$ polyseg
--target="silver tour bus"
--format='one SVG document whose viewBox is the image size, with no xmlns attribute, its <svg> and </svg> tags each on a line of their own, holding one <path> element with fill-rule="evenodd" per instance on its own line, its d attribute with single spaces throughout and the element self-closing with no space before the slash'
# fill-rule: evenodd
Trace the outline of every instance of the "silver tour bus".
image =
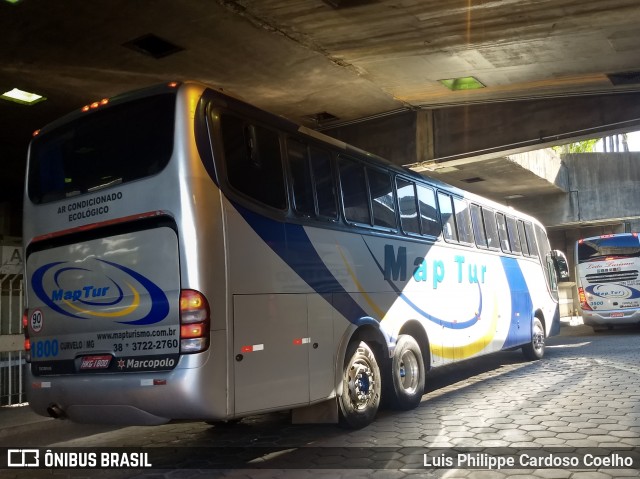
<svg viewBox="0 0 640 479">
<path fill-rule="evenodd" d="M 30 373 L 28 399 L 36 413 L 77 421 L 128 424 L 159 424 L 174 420 L 224 421 L 264 412 L 294 409 L 294 420 L 340 422 L 353 428 L 372 422 L 381 403 L 406 410 L 420 404 L 428 369 L 505 349 L 521 348 L 529 359 L 542 358 L 546 338 L 558 328 L 557 274 L 544 228 L 534 218 L 403 168 L 196 83 L 166 84 L 93 103 L 37 131 L 29 148 L 24 205 L 24 245 L 26 253 L 27 304 L 24 321 Z"/>
</svg>

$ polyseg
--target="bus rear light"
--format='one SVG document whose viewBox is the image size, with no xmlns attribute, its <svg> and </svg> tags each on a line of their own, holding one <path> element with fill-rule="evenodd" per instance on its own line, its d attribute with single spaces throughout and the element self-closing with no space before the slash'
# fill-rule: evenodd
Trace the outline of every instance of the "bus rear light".
<svg viewBox="0 0 640 479">
<path fill-rule="evenodd" d="M 25 338 L 24 342 L 25 358 L 26 362 L 29 363 L 31 362 L 31 346 L 28 328 L 28 317 L 29 319 L 28 309 L 24 309 L 22 319 L 23 331 Z"/>
<path fill-rule="evenodd" d="M 202 323 L 194 323 L 192 324 L 187 324 L 181 325 L 180 332 L 180 338 L 195 338 L 203 336 L 203 332 L 204 324 Z"/>
<path fill-rule="evenodd" d="M 579 301 L 582 309 L 585 310 L 592 310 L 592 309 L 587 301 L 585 291 L 584 293 L 584 288 L 580 287 L 578 289 Z"/>
<path fill-rule="evenodd" d="M 199 292 L 192 290 L 181 290 L 180 303 L 181 323 L 183 324 L 201 322 L 208 320 L 209 314 L 209 308 L 205 297 Z"/>
<path fill-rule="evenodd" d="M 82 112 L 87 112 L 93 109 L 96 109 L 109 103 L 109 99 L 105 98 L 103 99 L 84 106 L 81 109 Z"/>
<path fill-rule="evenodd" d="M 209 343 L 209 338 L 194 338 L 192 339 L 182 339 L 180 347 L 182 354 L 196 353 L 205 351 L 208 347 Z"/>
<path fill-rule="evenodd" d="M 209 345 L 210 313 L 208 302 L 203 294 L 194 290 L 182 290 L 180 296 L 180 325 L 181 353 L 194 353 L 201 352 L 207 349 Z"/>
</svg>

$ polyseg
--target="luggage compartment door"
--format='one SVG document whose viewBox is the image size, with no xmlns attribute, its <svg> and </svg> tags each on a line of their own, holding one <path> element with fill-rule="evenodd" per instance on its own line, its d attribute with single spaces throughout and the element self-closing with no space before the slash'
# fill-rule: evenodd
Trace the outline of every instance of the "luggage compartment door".
<svg viewBox="0 0 640 479">
<path fill-rule="evenodd" d="M 236 414 L 242 414 L 305 404 L 309 403 L 309 350 L 307 298 L 306 294 L 255 294 L 255 295 L 233 295 L 234 335 L 235 410 Z"/>
</svg>

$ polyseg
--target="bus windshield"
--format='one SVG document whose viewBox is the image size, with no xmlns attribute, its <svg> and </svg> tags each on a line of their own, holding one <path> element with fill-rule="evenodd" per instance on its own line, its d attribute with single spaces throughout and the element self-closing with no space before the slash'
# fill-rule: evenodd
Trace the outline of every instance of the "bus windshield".
<svg viewBox="0 0 640 479">
<path fill-rule="evenodd" d="M 616 258 L 636 257 L 640 256 L 640 241 L 636 235 L 620 236 L 607 236 L 591 238 L 585 240 L 579 243 L 577 248 L 578 256 L 578 263 L 601 260 L 608 258 Z"/>
<path fill-rule="evenodd" d="M 118 105 L 108 106 L 35 138 L 32 144 L 30 157 L 28 190 L 29 198 L 36 204 L 46 203 L 98 190 L 102 188 L 139 179 L 157 173 L 165 167 L 172 153 L 175 106 L 175 94 L 163 94 L 143 98 Z"/>
</svg>

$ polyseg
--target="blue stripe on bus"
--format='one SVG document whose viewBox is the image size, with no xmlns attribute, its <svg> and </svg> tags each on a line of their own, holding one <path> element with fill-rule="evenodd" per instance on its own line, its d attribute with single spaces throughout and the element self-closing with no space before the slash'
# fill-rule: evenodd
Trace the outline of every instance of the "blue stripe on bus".
<svg viewBox="0 0 640 479">
<path fill-rule="evenodd" d="M 313 246 L 310 239 L 302 226 L 290 223 L 280 222 L 267 218 L 239 205 L 233 205 L 251 227 L 272 250 L 290 267 L 317 293 L 328 299 L 323 293 L 332 293 L 332 306 L 342 314 L 346 319 L 355 324 L 359 324 L 370 316 L 351 296 L 328 269 Z"/>
<path fill-rule="evenodd" d="M 519 263 L 516 258 L 506 257 L 501 257 L 503 267 L 509 286 L 511 298 L 511 320 L 508 334 L 503 347 L 504 349 L 528 343 L 531 339 L 532 329 L 532 300 L 522 271 Z"/>
</svg>

